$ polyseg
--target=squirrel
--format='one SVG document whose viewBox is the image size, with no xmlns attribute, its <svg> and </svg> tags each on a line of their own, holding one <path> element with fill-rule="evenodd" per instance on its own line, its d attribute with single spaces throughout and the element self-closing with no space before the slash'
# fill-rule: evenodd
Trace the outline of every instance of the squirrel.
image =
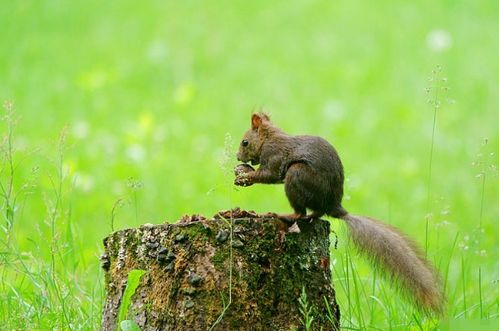
<svg viewBox="0 0 499 331">
<path fill-rule="evenodd" d="M 325 214 L 345 221 L 348 227 L 350 236 L 358 250 L 366 256 L 375 267 L 382 267 L 390 276 L 401 284 L 401 289 L 410 295 L 418 308 L 425 312 L 433 312 L 439 315 L 443 314 L 444 298 L 441 288 L 440 278 L 417 244 L 397 229 L 372 218 L 350 214 L 342 206 L 344 175 L 343 165 L 334 147 L 327 141 L 321 137 L 306 135 L 293 136 L 287 134 L 273 124 L 267 114 L 261 112 L 252 114 L 251 127 L 245 134 L 240 143 L 237 158 L 241 163 L 235 169 L 236 176 L 234 184 L 240 186 L 249 186 L 256 183 L 272 184 L 284 182 L 285 192 L 295 214 L 278 216 L 287 221 L 295 221 L 299 219 L 318 219 Z M 259 166 L 257 170 L 246 163 Z M 313 212 L 307 217 L 307 209 Z"/>
</svg>

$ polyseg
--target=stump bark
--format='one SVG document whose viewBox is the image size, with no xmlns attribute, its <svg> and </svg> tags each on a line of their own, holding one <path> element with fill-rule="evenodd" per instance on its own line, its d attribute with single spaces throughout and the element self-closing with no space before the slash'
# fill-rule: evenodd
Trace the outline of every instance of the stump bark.
<svg viewBox="0 0 499 331">
<path fill-rule="evenodd" d="M 313 319 L 311 330 L 339 330 L 339 310 L 332 285 L 329 261 L 329 222 L 322 220 L 298 221 L 299 232 L 271 214 L 261 215 L 236 209 L 220 213 L 209 219 L 196 215 L 183 217 L 177 224 L 144 225 L 139 228 L 122 230 L 113 233 L 104 239 L 105 252 L 102 257 L 107 295 L 103 313 L 102 330 L 118 330 L 118 314 L 130 271 L 138 269 L 145 271 L 131 299 L 127 319 L 133 319 L 142 330 L 243 330 L 304 330 L 304 310 L 308 310 Z M 306 306 L 303 302 L 303 288 L 306 295 Z"/>
</svg>

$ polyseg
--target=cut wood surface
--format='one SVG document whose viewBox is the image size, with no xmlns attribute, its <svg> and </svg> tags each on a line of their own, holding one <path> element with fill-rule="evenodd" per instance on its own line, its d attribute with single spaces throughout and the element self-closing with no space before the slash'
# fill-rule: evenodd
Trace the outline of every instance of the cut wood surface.
<svg viewBox="0 0 499 331">
<path fill-rule="evenodd" d="M 331 281 L 330 265 L 329 223 L 323 220 L 297 221 L 299 229 L 280 220 L 272 214 L 261 215 L 236 209 L 219 213 L 210 219 L 197 215 L 185 216 L 176 224 L 144 225 L 138 228 L 121 230 L 113 233 L 104 239 L 105 252 L 102 257 L 107 295 L 103 315 L 102 330 L 118 330 L 118 315 L 130 270 L 145 270 L 131 299 L 126 319 L 134 320 L 141 330 L 249 330 L 303 330 L 305 319 L 303 311 L 309 310 L 312 321 L 312 330 L 334 330 L 339 328 L 339 311 Z M 299 302 L 304 288 L 307 306 Z"/>
</svg>

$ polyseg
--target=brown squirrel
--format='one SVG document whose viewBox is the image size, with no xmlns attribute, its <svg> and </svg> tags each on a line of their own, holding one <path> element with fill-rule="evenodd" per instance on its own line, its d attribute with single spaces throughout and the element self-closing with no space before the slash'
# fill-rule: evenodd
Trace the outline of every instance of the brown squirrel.
<svg viewBox="0 0 499 331">
<path fill-rule="evenodd" d="M 254 113 L 251 118 L 251 127 L 245 134 L 240 144 L 237 159 L 245 163 L 235 167 L 236 174 L 235 185 L 248 186 L 257 183 L 284 183 L 287 197 L 295 213 L 291 215 L 281 216 L 284 220 L 293 221 L 304 218 L 309 219 L 319 218 L 325 214 L 346 221 L 350 235 L 358 249 L 368 257 L 374 265 L 383 267 L 391 277 L 401 283 L 401 287 L 412 295 L 418 307 L 424 311 L 432 311 L 438 314 L 443 312 L 444 299 L 438 275 L 419 247 L 411 240 L 395 228 L 368 217 L 351 215 L 341 205 L 343 194 L 344 171 L 340 158 L 332 145 L 322 138 L 308 135 L 292 136 L 285 133 L 274 125 L 265 113 Z M 247 164 L 260 165 L 257 171 Z M 313 212 L 307 217 L 307 209 Z"/>
</svg>

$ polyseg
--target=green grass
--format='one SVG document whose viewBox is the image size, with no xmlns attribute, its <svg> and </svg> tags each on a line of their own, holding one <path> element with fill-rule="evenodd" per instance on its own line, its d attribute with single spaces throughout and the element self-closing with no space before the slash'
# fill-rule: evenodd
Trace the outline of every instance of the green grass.
<svg viewBox="0 0 499 331">
<path fill-rule="evenodd" d="M 249 115 L 255 107 L 265 106 L 277 124 L 290 133 L 322 135 L 334 144 L 342 157 L 347 175 L 345 206 L 351 212 L 374 217 L 399 227 L 420 243 L 442 274 L 448 298 L 447 317 L 443 322 L 422 316 L 348 246 L 346 234 L 339 230 L 339 250 L 332 250 L 332 265 L 344 329 L 424 330 L 499 318 L 498 184 L 497 159 L 490 154 L 499 151 L 497 78 L 499 74 L 497 27 L 499 4 L 493 1 L 356 2 L 352 1 L 221 1 L 209 2 L 183 1 L 118 2 L 84 1 L 26 1 L 3 2 L 0 11 L 0 101 L 13 103 L 15 125 L 11 140 L 3 140 L 0 179 L 2 185 L 0 249 L 0 319 L 7 329 L 99 329 L 103 297 L 103 278 L 98 258 L 102 250 L 102 240 L 110 231 L 149 222 L 174 221 L 185 213 L 211 214 L 234 206 L 261 211 L 289 212 L 282 186 L 256 186 L 228 192 L 232 180 L 221 168 L 226 134 L 236 142 L 249 125 Z M 432 71 L 439 64 L 449 90 L 439 96 L 439 109 L 427 102 Z M 9 123 L 2 121 L 1 135 L 9 138 Z M 333 220 L 333 229 L 344 229 L 340 223 Z"/>
</svg>

